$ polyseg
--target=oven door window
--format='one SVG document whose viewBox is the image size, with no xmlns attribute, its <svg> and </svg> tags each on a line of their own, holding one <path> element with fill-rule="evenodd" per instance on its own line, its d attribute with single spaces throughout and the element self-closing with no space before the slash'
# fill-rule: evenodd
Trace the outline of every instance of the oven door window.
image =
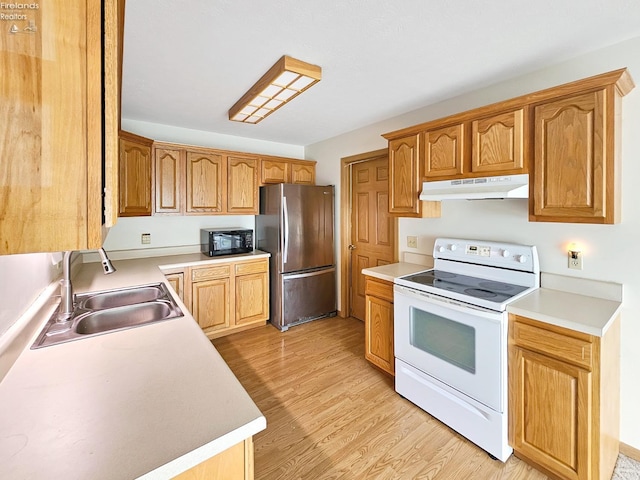
<svg viewBox="0 0 640 480">
<path fill-rule="evenodd" d="M 476 333 L 473 327 L 412 307 L 410 315 L 410 341 L 411 345 L 448 363 L 464 370 L 472 374 L 476 374 Z"/>
</svg>

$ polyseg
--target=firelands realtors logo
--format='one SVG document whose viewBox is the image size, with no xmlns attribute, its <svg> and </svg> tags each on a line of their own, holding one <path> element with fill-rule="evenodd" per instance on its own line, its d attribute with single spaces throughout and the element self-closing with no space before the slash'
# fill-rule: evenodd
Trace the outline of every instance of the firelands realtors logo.
<svg viewBox="0 0 640 480">
<path fill-rule="evenodd" d="M 29 16 L 35 10 L 39 10 L 40 6 L 39 3 L 10 3 L 0 2 L 0 21 L 10 22 L 8 30 L 9 34 L 28 33 L 34 33 L 38 30 L 34 19 Z"/>
</svg>

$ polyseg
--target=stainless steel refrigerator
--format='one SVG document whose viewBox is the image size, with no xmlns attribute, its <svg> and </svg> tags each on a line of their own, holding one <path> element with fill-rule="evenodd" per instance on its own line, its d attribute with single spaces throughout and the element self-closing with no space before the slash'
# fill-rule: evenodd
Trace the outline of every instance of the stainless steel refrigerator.
<svg viewBox="0 0 640 480">
<path fill-rule="evenodd" d="M 336 315 L 336 274 L 334 262 L 334 187 L 290 184 L 276 184 L 260 187 L 260 215 L 256 217 L 256 248 L 271 253 L 270 262 L 270 322 L 284 332 L 290 326 L 323 317 Z"/>
</svg>

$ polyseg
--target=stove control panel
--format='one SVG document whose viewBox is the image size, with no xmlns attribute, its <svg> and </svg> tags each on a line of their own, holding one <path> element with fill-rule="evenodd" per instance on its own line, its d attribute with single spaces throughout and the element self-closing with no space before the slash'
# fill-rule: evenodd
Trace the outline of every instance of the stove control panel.
<svg viewBox="0 0 640 480">
<path fill-rule="evenodd" d="M 446 238 L 437 238 L 434 245 L 434 259 L 440 259 L 451 260 L 495 267 L 508 268 L 514 270 L 533 272 L 539 271 L 537 252 L 535 246 L 490 241 Z"/>
</svg>

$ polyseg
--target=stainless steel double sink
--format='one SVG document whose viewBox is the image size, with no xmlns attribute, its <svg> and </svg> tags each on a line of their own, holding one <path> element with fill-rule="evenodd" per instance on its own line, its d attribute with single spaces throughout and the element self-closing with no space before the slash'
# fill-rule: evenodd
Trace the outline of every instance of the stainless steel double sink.
<svg viewBox="0 0 640 480">
<path fill-rule="evenodd" d="M 164 283 L 154 284 L 88 293 L 77 295 L 73 314 L 67 321 L 58 321 L 58 310 L 55 311 L 31 347 L 33 349 L 71 341 L 107 333 L 114 331 L 127 329 L 177 317 L 184 316 Z"/>
</svg>

